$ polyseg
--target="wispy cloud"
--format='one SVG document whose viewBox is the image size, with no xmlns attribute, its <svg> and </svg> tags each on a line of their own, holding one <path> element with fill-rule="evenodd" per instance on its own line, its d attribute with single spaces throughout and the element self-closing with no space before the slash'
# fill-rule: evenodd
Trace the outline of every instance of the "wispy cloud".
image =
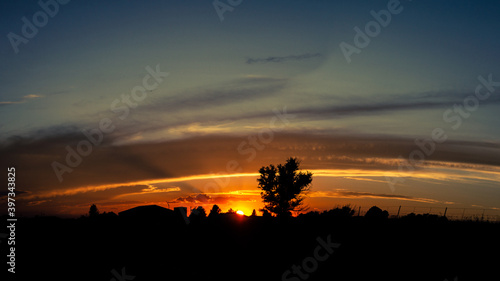
<svg viewBox="0 0 500 281">
<path fill-rule="evenodd" d="M 139 109 L 149 113 L 154 110 L 169 112 L 183 111 L 225 105 L 249 101 L 275 94 L 284 88 L 289 80 L 282 78 L 245 76 L 245 77 L 226 82 L 216 87 L 205 87 L 202 89 L 199 88 L 173 95 L 161 97 L 155 100 L 154 104 L 144 105 Z"/>
<path fill-rule="evenodd" d="M 197 204 L 225 204 L 231 201 L 255 201 L 251 197 L 255 195 L 241 195 L 237 196 L 231 195 L 225 195 L 211 196 L 206 194 L 200 193 L 202 194 L 196 194 L 183 197 L 179 197 L 167 203 L 174 203 Z M 231 194 L 237 194 L 236 192 Z"/>
<path fill-rule="evenodd" d="M 0 106 L 10 105 L 15 104 L 19 104 L 27 102 L 29 100 L 44 97 L 40 95 L 31 94 L 21 97 L 23 98 L 17 101 L 2 101 L 0 102 Z"/>
<path fill-rule="evenodd" d="M 142 189 L 138 192 L 125 193 L 117 195 L 112 199 L 115 199 L 128 196 L 134 196 L 141 195 L 156 194 L 163 193 L 176 192 L 181 191 L 181 188 L 176 186 L 169 187 L 165 188 L 160 188 L 155 186 L 151 184 L 149 184 L 147 188 Z"/>
<path fill-rule="evenodd" d="M 463 104 L 464 99 L 471 93 L 449 92 L 423 92 L 409 95 L 390 95 L 383 97 L 379 97 L 376 101 L 369 99 L 365 102 L 360 101 L 338 104 L 338 102 L 333 104 L 327 100 L 320 106 L 304 106 L 290 111 L 303 117 L 316 118 L 322 118 L 344 116 L 355 116 L 370 115 L 388 112 L 403 111 L 417 110 L 452 107 L 455 104 Z M 500 103 L 500 96 L 492 96 L 487 100 L 481 102 L 482 105 L 489 104 L 495 104 Z"/>
<path fill-rule="evenodd" d="M 449 204 L 451 202 L 442 202 L 437 200 L 426 198 L 420 198 L 409 196 L 393 194 L 388 194 L 365 192 L 351 191 L 340 189 L 335 190 L 327 192 L 323 191 L 313 191 L 308 194 L 309 197 L 316 197 L 339 198 L 363 198 L 386 199 L 395 199 L 400 200 L 417 202 L 424 203 L 445 203 Z"/>
<path fill-rule="evenodd" d="M 198 126 L 200 130 L 196 131 L 217 129 L 209 133 L 218 133 L 233 130 L 241 123 L 252 121 L 267 120 L 273 117 L 273 112 L 266 108 L 248 106 L 244 107 L 238 105 L 243 103 L 266 104 L 274 96 L 278 96 L 286 90 L 289 81 L 284 79 L 254 76 L 248 76 L 243 79 L 232 81 L 223 87 L 203 90 L 195 90 L 172 97 L 161 97 L 157 99 L 153 103 L 142 106 L 134 110 L 134 116 L 138 117 L 136 122 L 129 124 L 130 128 L 120 128 L 120 132 L 143 132 L 147 138 L 159 134 L 168 135 L 173 132 L 176 136 L 185 131 L 188 135 L 194 133 L 189 130 Z M 313 104 L 304 103 L 300 105 L 288 107 L 287 112 L 297 117 L 296 121 L 301 123 L 330 120 L 334 118 L 348 118 L 366 116 L 379 116 L 392 113 L 434 109 L 440 109 L 444 110 L 462 102 L 468 93 L 446 92 L 423 92 L 414 94 L 381 96 L 374 100 L 360 100 L 355 103 L 351 101 L 326 99 L 322 97 L 318 97 Z M 483 105 L 500 103 L 500 96 L 492 98 L 482 102 Z M 152 112 L 162 114 L 158 121 L 149 119 Z M 218 127 L 218 125 L 231 123 L 235 123 L 233 127 Z M 221 110 L 207 111 L 207 108 L 214 108 L 219 106 Z M 172 118 L 174 113 L 183 117 L 181 118 Z M 242 110 L 233 110 L 240 107 Z"/>
<path fill-rule="evenodd" d="M 85 137 L 79 130 L 47 136 L 37 135 L 30 138 L 21 138 L 0 145 L 0 153 L 4 156 L 0 161 L 5 166 L 17 165 L 25 175 L 21 180 L 23 186 L 29 186 L 32 191 L 42 191 L 47 196 L 67 195 L 117 187 L 126 183 L 143 184 L 145 185 L 170 179 L 177 181 L 191 179 L 203 179 L 221 177 L 213 171 L 224 171 L 228 160 L 237 160 L 241 165 L 242 173 L 255 173 L 264 164 L 269 164 L 270 159 L 284 159 L 292 154 L 304 160 L 305 169 L 336 169 L 339 176 L 341 170 L 349 171 L 342 176 L 351 177 L 360 177 L 365 172 L 376 170 L 381 171 L 398 172 L 398 156 L 405 157 L 416 148 L 414 139 L 388 135 L 372 136 L 334 134 L 321 131 L 298 131 L 294 133 L 275 133 L 273 142 L 266 145 L 266 154 L 259 153 L 254 161 L 246 162 L 248 155 L 239 153 L 237 147 L 247 138 L 236 135 L 219 135 L 199 136 L 176 140 L 151 143 L 137 143 L 125 145 L 113 145 L 115 135 L 106 135 L 102 144 L 93 148 L 92 154 L 83 159 L 83 164 L 70 173 L 64 173 L 64 183 L 59 183 L 51 167 L 53 160 L 64 164 L 67 152 L 66 146 L 74 147 Z M 434 169 L 446 168 L 464 171 L 466 169 L 486 171 L 482 165 L 500 166 L 500 151 L 497 145 L 481 142 L 470 142 L 450 140 L 436 148 L 436 152 L 427 160 L 436 162 L 427 168 Z M 496 178 L 498 172 L 495 168 L 481 177 Z M 478 176 L 475 174 L 464 174 L 463 177 Z M 359 169 L 361 173 L 353 173 L 353 169 Z M 426 169 L 423 164 L 419 169 Z M 418 175 L 416 170 L 412 175 Z M 443 164 L 445 162 L 456 164 Z M 470 165 L 464 166 L 457 163 Z"/>
<path fill-rule="evenodd" d="M 7 198 L 8 194 L 11 191 L 0 191 L 0 198 L 4 198 L 3 197 Z M 16 195 L 24 194 L 28 192 L 25 191 L 21 191 L 23 190 L 16 189 L 15 191 Z"/>
<path fill-rule="evenodd" d="M 321 56 L 321 54 L 319 53 L 306 53 L 304 54 L 297 55 L 279 56 L 273 56 L 265 58 L 248 58 L 246 62 L 247 64 L 262 63 L 280 63 L 292 60 L 296 61 L 301 60 L 309 59 Z"/>
</svg>

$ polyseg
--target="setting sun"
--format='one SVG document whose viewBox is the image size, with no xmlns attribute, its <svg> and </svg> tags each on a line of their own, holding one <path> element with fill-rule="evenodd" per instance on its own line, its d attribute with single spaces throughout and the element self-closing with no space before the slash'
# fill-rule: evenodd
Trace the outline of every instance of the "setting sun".
<svg viewBox="0 0 500 281">
<path fill-rule="evenodd" d="M 239 210 L 235 212 L 239 215 L 244 215 L 244 212 L 240 210 Z"/>
</svg>

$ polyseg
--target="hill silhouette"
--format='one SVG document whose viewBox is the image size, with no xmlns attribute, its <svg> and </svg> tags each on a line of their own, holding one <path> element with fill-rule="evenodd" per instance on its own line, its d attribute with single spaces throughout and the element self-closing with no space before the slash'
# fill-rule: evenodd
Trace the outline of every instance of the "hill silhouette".
<svg viewBox="0 0 500 281">
<path fill-rule="evenodd" d="M 500 223 L 462 221 L 448 221 L 445 217 L 414 215 L 397 218 L 358 216 L 349 207 L 337 208 L 322 213 L 312 212 L 294 217 L 283 218 L 255 216 L 243 216 L 232 213 L 222 213 L 195 220 L 183 217 L 183 213 L 152 205 L 136 207 L 116 214 L 108 213 L 74 219 L 64 219 L 53 217 L 22 218 L 18 221 L 16 253 L 17 280 L 32 280 L 46 278 L 53 280 L 133 280 L 389 280 L 453 280 L 457 275 L 459 280 L 493 280 L 499 275 L 496 269 L 498 262 Z"/>
<path fill-rule="evenodd" d="M 171 219 L 175 217 L 174 211 L 157 205 L 146 205 L 142 206 L 138 206 L 118 213 L 119 217 L 132 220 L 139 220 L 158 221 Z"/>
</svg>

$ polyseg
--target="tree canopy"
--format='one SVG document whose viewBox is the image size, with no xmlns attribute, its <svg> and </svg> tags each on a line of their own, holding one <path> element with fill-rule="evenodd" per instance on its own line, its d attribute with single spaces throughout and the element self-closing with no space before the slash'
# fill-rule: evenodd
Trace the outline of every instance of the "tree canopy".
<svg viewBox="0 0 500 281">
<path fill-rule="evenodd" d="M 94 204 L 92 204 L 89 210 L 89 217 L 96 217 L 100 214 L 98 209 L 96 205 Z"/>
<path fill-rule="evenodd" d="M 264 209 L 280 217 L 286 216 L 290 216 L 292 211 L 297 211 L 302 210 L 303 201 L 305 198 L 304 193 L 310 190 L 310 185 L 312 181 L 312 173 L 308 172 L 299 172 L 299 166 L 300 162 L 295 158 L 289 158 L 284 165 L 280 164 L 277 167 L 272 164 L 266 167 L 262 167 L 259 171 L 261 175 L 258 180 L 258 187 L 262 190 L 261 194 L 264 204 Z"/>
</svg>

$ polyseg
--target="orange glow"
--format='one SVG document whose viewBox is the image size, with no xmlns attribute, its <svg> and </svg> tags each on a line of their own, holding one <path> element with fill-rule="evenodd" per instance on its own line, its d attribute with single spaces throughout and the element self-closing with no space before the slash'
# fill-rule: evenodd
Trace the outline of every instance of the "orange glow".
<svg viewBox="0 0 500 281">
<path fill-rule="evenodd" d="M 251 216 L 249 215 L 253 213 L 254 208 L 258 214 L 258 210 L 262 208 L 263 206 L 262 202 L 258 199 L 257 198 L 255 202 L 227 202 L 229 203 L 222 205 L 218 205 L 223 209 L 227 209 L 231 208 L 237 212 L 237 211 L 241 211 L 244 215 Z"/>
</svg>

